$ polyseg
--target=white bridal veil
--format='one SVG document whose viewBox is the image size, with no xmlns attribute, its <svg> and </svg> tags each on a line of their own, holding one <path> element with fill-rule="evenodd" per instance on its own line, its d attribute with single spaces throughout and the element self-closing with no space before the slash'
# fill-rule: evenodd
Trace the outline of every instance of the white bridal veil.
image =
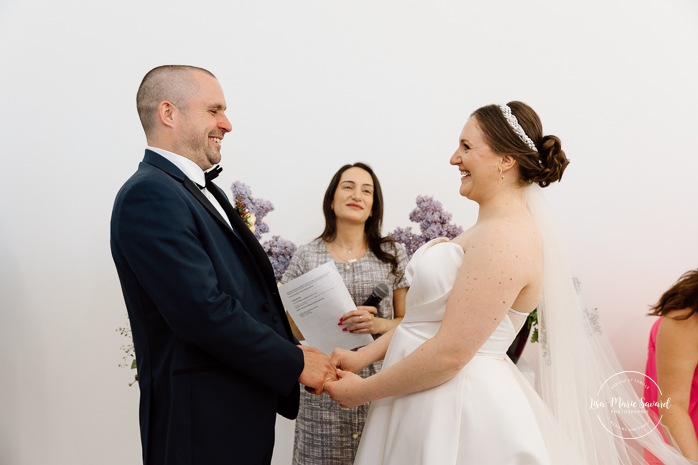
<svg viewBox="0 0 698 465">
<path fill-rule="evenodd" d="M 644 405 L 635 390 L 638 382 L 654 382 L 639 374 L 624 372 L 594 315 L 588 312 L 580 300 L 571 272 L 562 242 L 540 187 L 534 184 L 526 188 L 526 201 L 540 231 L 544 245 L 543 298 L 538 309 L 542 397 L 558 423 L 581 454 L 584 463 L 595 465 L 631 465 L 647 463 L 647 450 L 666 465 L 695 463 L 681 456 L 678 451 L 663 440 L 660 425 L 645 412 Z"/>
</svg>

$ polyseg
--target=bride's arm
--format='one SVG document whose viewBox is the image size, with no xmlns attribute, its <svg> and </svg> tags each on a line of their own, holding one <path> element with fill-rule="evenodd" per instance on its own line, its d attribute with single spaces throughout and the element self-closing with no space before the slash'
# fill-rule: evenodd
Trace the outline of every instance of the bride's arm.
<svg viewBox="0 0 698 465">
<path fill-rule="evenodd" d="M 479 234 L 470 237 L 463 261 L 447 304 L 442 324 L 436 335 L 424 343 L 403 360 L 366 379 L 342 373 L 341 381 L 327 384 L 326 389 L 334 399 L 348 407 L 354 406 L 385 397 L 412 393 L 435 387 L 450 379 L 470 361 L 484 342 L 488 339 L 530 280 L 531 273 L 540 272 L 540 256 L 536 247 L 537 239 L 513 228 L 481 228 Z M 519 310 L 529 311 L 534 307 Z"/>
<path fill-rule="evenodd" d="M 350 351 L 343 349 L 334 349 L 330 357 L 335 366 L 346 371 L 357 372 L 376 361 L 383 360 L 395 329 L 394 327 L 374 341 L 366 346 L 362 347 L 356 351 Z"/>
<path fill-rule="evenodd" d="M 393 291 L 394 320 L 382 320 L 390 323 L 385 330 L 381 330 L 382 336 L 377 339 L 372 343 L 359 349 L 358 351 L 349 351 L 342 349 L 336 349 L 332 352 L 331 357 L 332 362 L 339 368 L 356 373 L 365 367 L 376 361 L 384 359 L 386 352 L 391 340 L 395 329 L 402 320 L 405 314 L 405 300 L 408 288 L 404 287 Z"/>
</svg>

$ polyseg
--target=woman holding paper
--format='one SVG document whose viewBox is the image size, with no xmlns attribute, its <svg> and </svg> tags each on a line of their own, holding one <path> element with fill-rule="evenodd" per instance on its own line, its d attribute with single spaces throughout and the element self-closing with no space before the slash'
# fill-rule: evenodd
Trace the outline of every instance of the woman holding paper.
<svg viewBox="0 0 698 465">
<path fill-rule="evenodd" d="M 287 282 L 329 261 L 333 260 L 357 308 L 342 315 L 338 323 L 339 330 L 358 334 L 370 334 L 377 337 L 398 325 L 405 313 L 405 297 L 408 285 L 404 272 L 408 259 L 403 245 L 380 235 L 383 212 L 383 199 L 380 184 L 372 169 L 362 162 L 342 166 L 334 175 L 326 191 L 323 202 L 325 229 L 318 238 L 298 248 L 281 282 Z M 293 465 L 349 465 L 353 463 L 369 407 L 365 405 L 352 409 L 342 409 L 327 396 L 312 396 L 302 390 L 299 414 L 296 420 Z M 383 288 L 387 285 L 387 295 L 375 306 L 362 306 L 378 286 Z M 380 371 L 381 361 L 365 367 L 358 375 L 367 377 Z M 291 320 L 298 339 L 303 338 Z"/>
</svg>

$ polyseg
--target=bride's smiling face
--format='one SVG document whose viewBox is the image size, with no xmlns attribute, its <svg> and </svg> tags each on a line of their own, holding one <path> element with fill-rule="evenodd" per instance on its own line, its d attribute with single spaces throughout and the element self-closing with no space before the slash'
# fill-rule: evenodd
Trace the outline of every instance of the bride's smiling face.
<svg viewBox="0 0 698 465">
<path fill-rule="evenodd" d="M 475 117 L 470 117 L 462 130 L 459 140 L 459 146 L 450 159 L 450 164 L 459 167 L 461 177 L 460 194 L 472 200 L 478 200 L 489 191 L 489 187 L 500 178 L 499 169 L 502 157 L 494 152 L 485 141 L 484 135 Z"/>
</svg>

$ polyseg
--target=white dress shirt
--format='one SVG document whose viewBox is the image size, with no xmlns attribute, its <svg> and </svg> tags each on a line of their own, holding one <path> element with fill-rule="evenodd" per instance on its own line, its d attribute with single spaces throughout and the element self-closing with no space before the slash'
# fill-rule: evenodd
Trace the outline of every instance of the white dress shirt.
<svg viewBox="0 0 698 465">
<path fill-rule="evenodd" d="M 187 158 L 169 151 L 159 148 L 148 146 L 148 149 L 160 155 L 169 161 L 182 171 L 190 180 L 200 186 L 205 186 L 205 175 L 203 170 L 194 162 Z M 215 197 L 204 187 L 201 191 L 207 198 L 220 214 L 227 224 L 232 228 L 230 221 L 222 207 Z"/>
</svg>

